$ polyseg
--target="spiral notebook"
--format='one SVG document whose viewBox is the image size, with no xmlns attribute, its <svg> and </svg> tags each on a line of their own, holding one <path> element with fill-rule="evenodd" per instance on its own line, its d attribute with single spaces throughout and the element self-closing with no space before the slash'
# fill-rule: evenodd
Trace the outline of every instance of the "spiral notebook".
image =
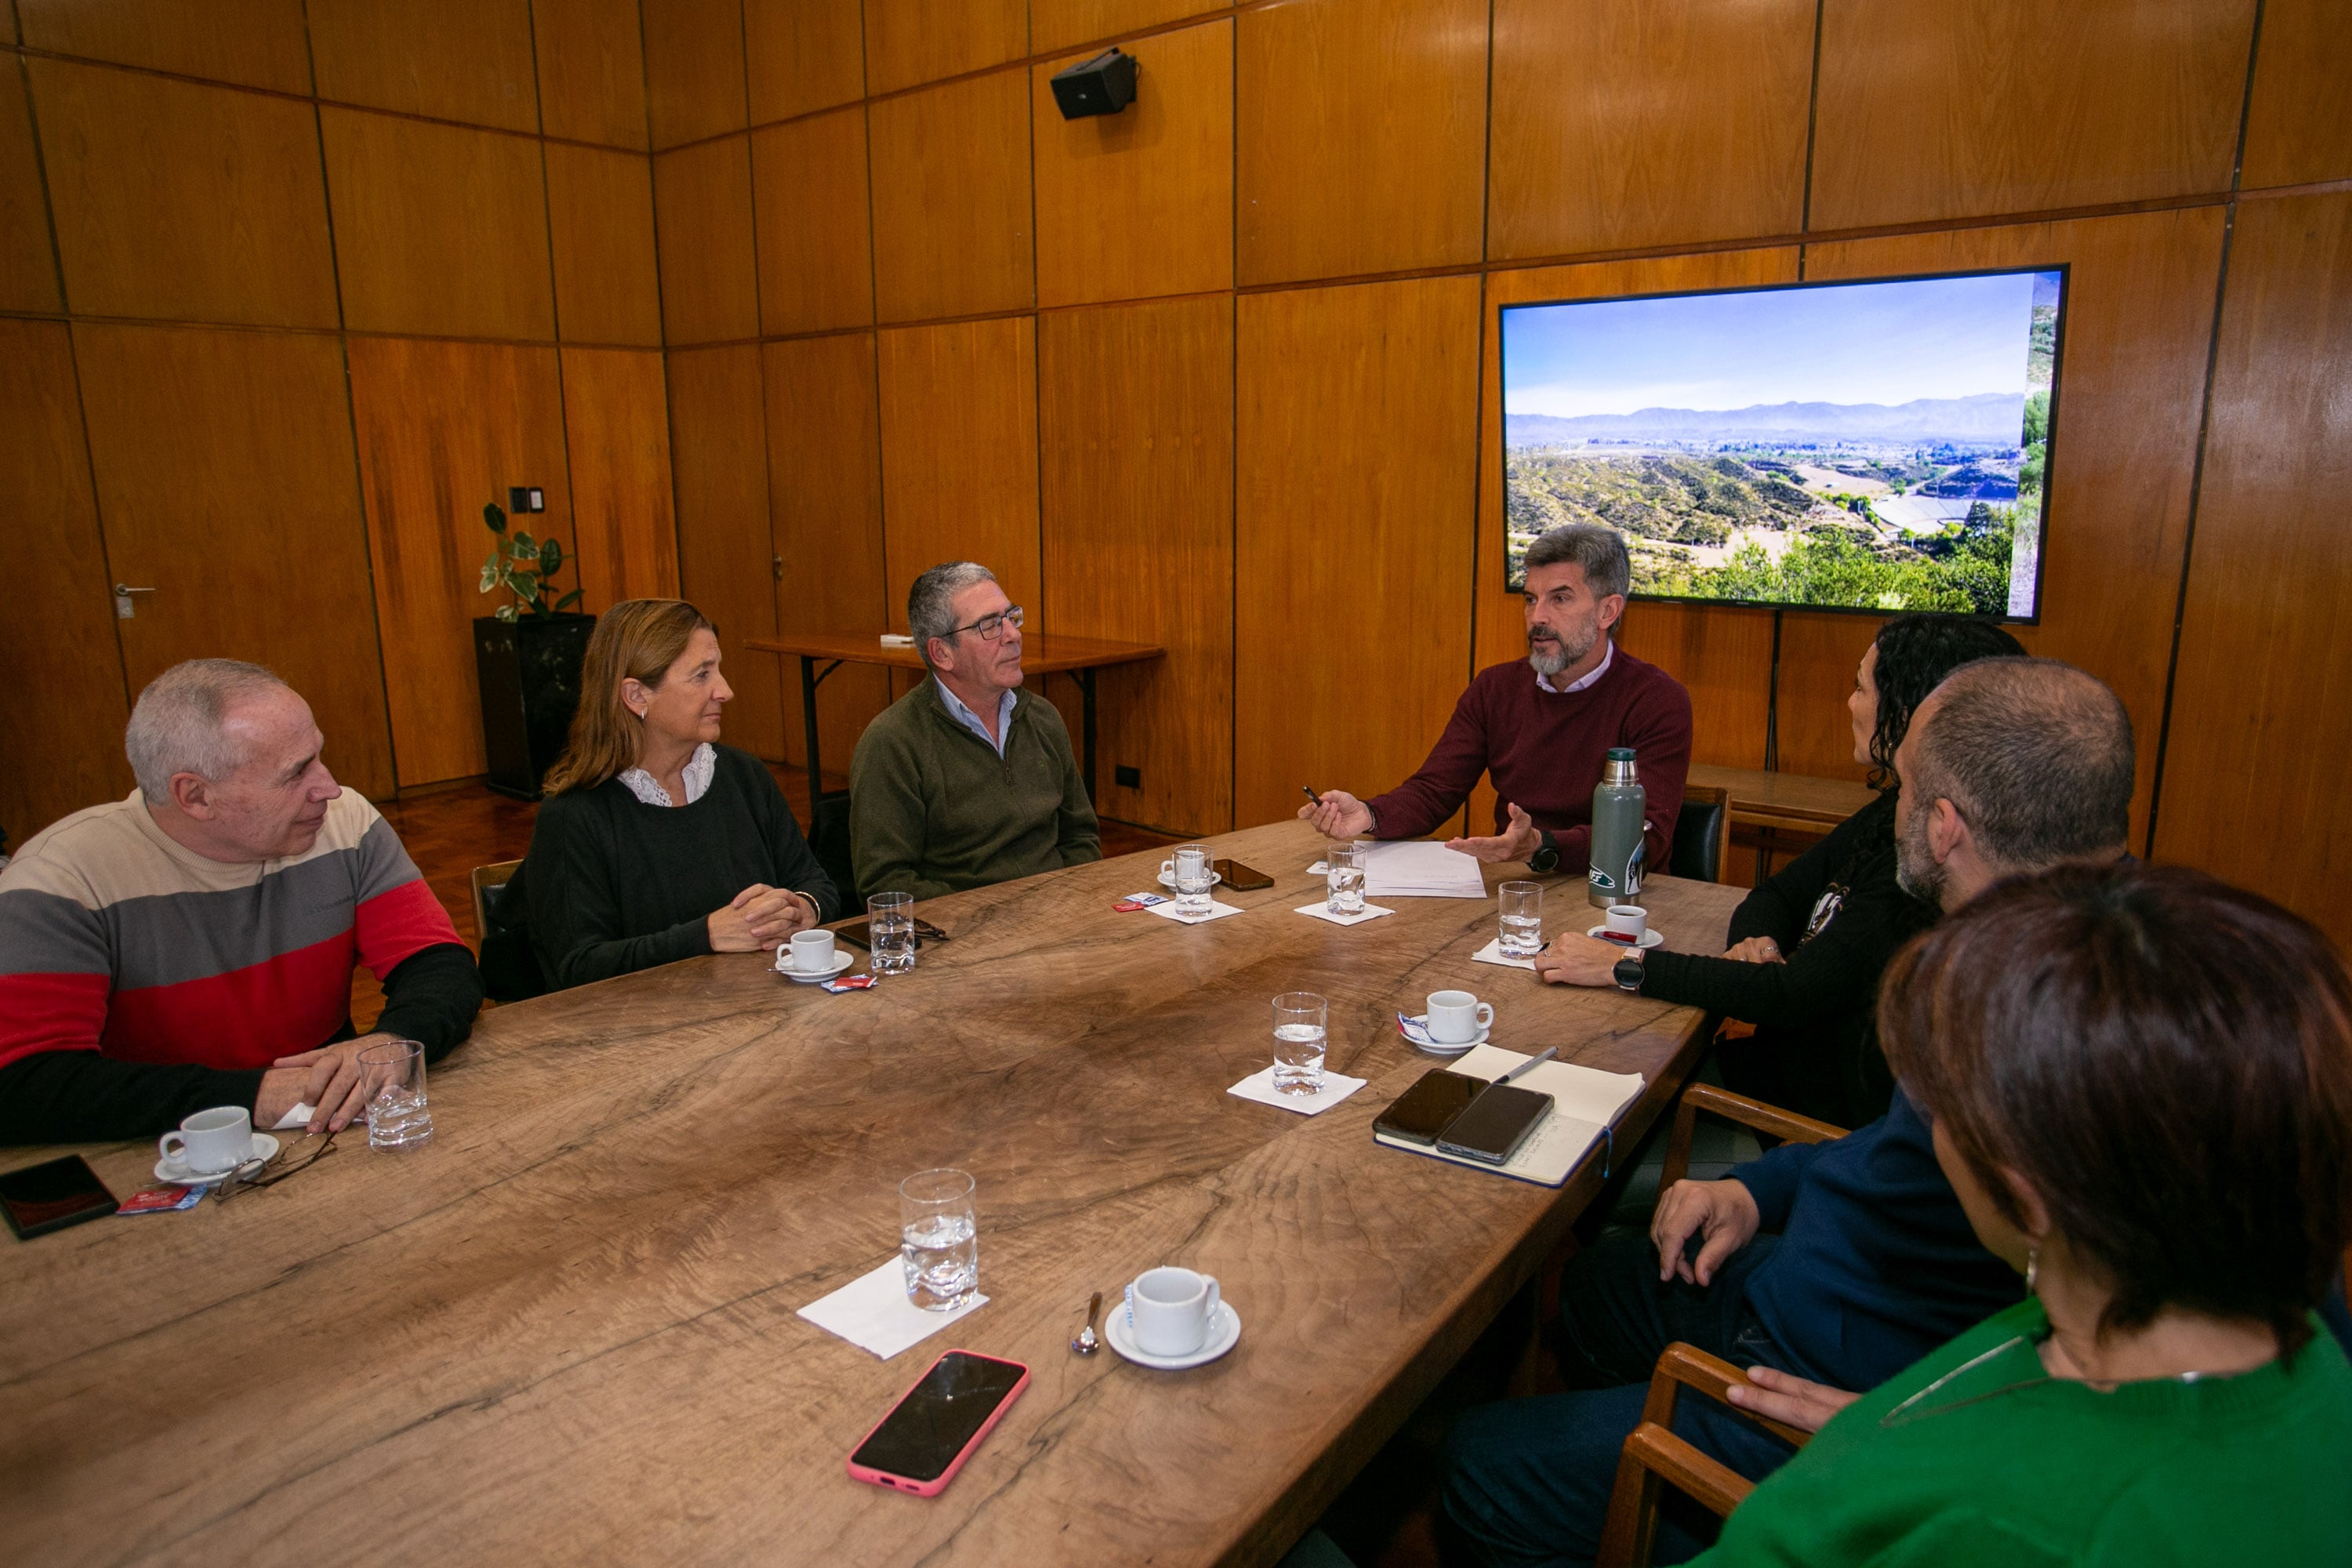
<svg viewBox="0 0 2352 1568">
<path fill-rule="evenodd" d="M 1547 1060 L 1514 1082 L 1518 1086 L 1553 1096 L 1554 1106 L 1507 1163 L 1496 1165 L 1452 1154 L 1376 1131 L 1374 1140 L 1389 1147 L 1549 1187 L 1559 1187 L 1643 1091 L 1647 1082 L 1640 1074 L 1616 1074 L 1567 1063 Z M 1480 1045 L 1447 1065 L 1447 1069 L 1491 1082 L 1529 1059 L 1527 1054 Z"/>
</svg>

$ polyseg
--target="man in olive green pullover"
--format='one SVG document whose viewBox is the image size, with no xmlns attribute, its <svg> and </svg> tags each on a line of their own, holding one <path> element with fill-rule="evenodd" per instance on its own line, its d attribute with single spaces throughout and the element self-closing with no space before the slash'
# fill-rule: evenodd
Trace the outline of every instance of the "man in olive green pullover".
<svg viewBox="0 0 2352 1568">
<path fill-rule="evenodd" d="M 1101 858 L 1097 826 L 1064 722 L 1053 703 L 1023 690 L 1021 615 L 985 566 L 962 561 L 934 566 L 917 578 L 908 596 L 908 627 L 932 674 L 869 724 L 856 747 L 851 772 L 852 851 L 857 880 L 866 894 L 895 889 L 925 899 Z"/>
</svg>

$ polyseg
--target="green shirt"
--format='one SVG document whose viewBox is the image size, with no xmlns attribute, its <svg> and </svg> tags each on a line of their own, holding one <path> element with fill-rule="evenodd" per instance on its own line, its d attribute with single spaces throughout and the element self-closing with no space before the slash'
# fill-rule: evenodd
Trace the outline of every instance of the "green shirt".
<svg viewBox="0 0 2352 1568">
<path fill-rule="evenodd" d="M 1843 1411 L 1734 1511 L 1716 1549 L 1696 1560 L 1715 1568 L 1751 1563 L 2041 1568 L 2046 1564 L 2352 1564 L 2352 1368 L 2323 1326 L 2288 1368 L 2275 1362 L 2235 1377 L 2127 1383 L 2108 1393 L 2046 1375 L 2035 1349 L 2049 1329 L 2041 1303 L 2032 1297 L 1976 1326 Z M 1994 1353 L 1882 1424 L 1903 1402 L 1988 1351 Z"/>
<path fill-rule="evenodd" d="M 948 712 L 935 678 L 928 678 L 871 721 L 856 743 L 850 776 L 852 850 L 857 879 L 865 894 L 898 889 L 922 900 L 1101 858 L 1097 826 L 1060 714 L 1052 703 L 1019 688 L 1003 734 L 1003 754 Z"/>
</svg>

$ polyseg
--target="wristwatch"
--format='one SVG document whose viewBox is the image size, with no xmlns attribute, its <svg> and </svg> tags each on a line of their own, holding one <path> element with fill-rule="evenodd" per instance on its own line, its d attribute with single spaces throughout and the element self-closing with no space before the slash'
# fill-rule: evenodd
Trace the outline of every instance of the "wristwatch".
<svg viewBox="0 0 2352 1568">
<path fill-rule="evenodd" d="M 1629 953 L 1617 961 L 1612 971 L 1613 981 L 1619 988 L 1630 993 L 1639 992 L 1645 972 L 1644 964 L 1638 953 Z"/>
<path fill-rule="evenodd" d="M 1527 864 L 1530 871 L 1538 875 L 1549 875 L 1557 869 L 1560 858 L 1559 850 L 1552 834 L 1548 830 L 1538 829 L 1539 845 L 1536 851 L 1528 856 Z"/>
</svg>

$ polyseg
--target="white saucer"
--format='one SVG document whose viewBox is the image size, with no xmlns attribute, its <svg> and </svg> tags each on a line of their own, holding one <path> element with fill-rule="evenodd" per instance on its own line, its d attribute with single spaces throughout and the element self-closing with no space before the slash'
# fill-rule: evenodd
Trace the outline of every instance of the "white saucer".
<svg viewBox="0 0 2352 1568">
<path fill-rule="evenodd" d="M 1162 874 L 1155 878 L 1160 886 L 1171 891 L 1176 889 L 1172 874 Z M 1211 881 L 1212 887 L 1222 883 L 1222 875 L 1213 871 Z"/>
<path fill-rule="evenodd" d="M 1638 946 L 1644 950 L 1652 949 L 1662 945 L 1664 938 L 1661 932 L 1654 929 L 1646 929 Z M 1607 928 L 1604 924 L 1589 929 L 1586 934 L 1590 937 L 1606 940 Z M 1621 942 L 1615 945 L 1627 945 Z"/>
<path fill-rule="evenodd" d="M 852 966 L 856 962 L 853 954 L 836 949 L 835 961 L 832 967 L 824 971 L 804 973 L 772 964 L 772 971 L 801 984 L 816 984 L 837 976 Z"/>
<path fill-rule="evenodd" d="M 1491 1026 L 1480 1026 L 1472 1039 L 1457 1043 L 1443 1043 L 1428 1038 L 1426 1014 L 1410 1016 L 1409 1022 L 1423 1031 L 1419 1037 L 1408 1033 L 1405 1037 L 1416 1048 L 1425 1053 L 1447 1057 L 1456 1057 L 1487 1042 L 1491 1033 Z"/>
<path fill-rule="evenodd" d="M 1221 1301 L 1210 1322 L 1207 1339 L 1198 1350 L 1186 1355 L 1168 1357 L 1146 1353 L 1133 1344 L 1127 1310 L 1122 1304 L 1105 1321 L 1105 1338 L 1124 1360 L 1156 1370 L 1183 1370 L 1205 1364 L 1226 1354 L 1237 1342 L 1242 1326 L 1232 1303 Z"/>
<path fill-rule="evenodd" d="M 232 1171 L 205 1173 L 193 1172 L 179 1161 L 168 1159 L 158 1160 L 153 1173 L 158 1180 L 183 1186 L 208 1186 L 227 1179 L 230 1175 L 247 1173 L 277 1154 L 280 1147 L 279 1141 L 268 1132 L 257 1132 L 253 1134 L 249 1158 Z"/>
</svg>

